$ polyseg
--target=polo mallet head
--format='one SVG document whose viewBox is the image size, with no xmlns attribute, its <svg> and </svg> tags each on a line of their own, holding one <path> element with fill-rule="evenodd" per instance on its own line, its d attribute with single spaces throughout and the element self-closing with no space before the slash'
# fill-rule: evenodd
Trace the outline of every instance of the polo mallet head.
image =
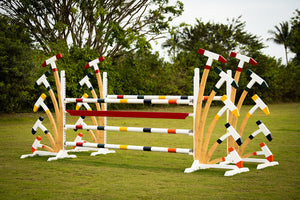
<svg viewBox="0 0 300 200">
<path fill-rule="evenodd" d="M 264 142 L 260 144 L 261 150 L 263 151 L 254 152 L 253 155 L 264 155 L 269 162 L 272 162 L 273 160 L 273 155 L 272 153 L 265 143 Z"/>
<path fill-rule="evenodd" d="M 261 132 L 262 132 L 269 141 L 272 141 L 273 138 L 271 133 L 270 131 L 261 120 L 259 120 L 255 123 L 258 125 L 259 129 L 251 134 L 248 138 L 252 140 L 255 136 Z"/>
<path fill-rule="evenodd" d="M 35 123 L 33 127 L 32 128 L 32 134 L 34 135 L 36 133 L 39 128 L 46 134 L 49 132 L 43 124 L 42 126 L 42 122 L 44 119 L 41 115 Z"/>
<path fill-rule="evenodd" d="M 94 60 L 89 62 L 89 63 L 86 64 L 85 69 L 87 69 L 92 66 L 93 68 L 94 66 L 95 73 L 99 73 L 99 69 L 97 64 L 100 62 L 104 61 L 105 60 L 104 56 L 102 56 Z"/>
<path fill-rule="evenodd" d="M 85 116 L 80 116 L 80 117 L 75 124 L 76 125 L 86 125 L 84 122 Z M 79 129 L 74 129 L 74 131 L 77 131 Z"/>
<path fill-rule="evenodd" d="M 45 100 L 47 96 L 43 93 L 41 95 L 34 105 L 33 111 L 36 112 L 37 112 L 40 106 L 42 106 L 42 107 L 47 114 L 50 112 L 50 111 L 44 102 L 44 100 Z"/>
<path fill-rule="evenodd" d="M 50 91 L 51 87 L 48 81 L 47 82 L 47 78 L 50 74 L 50 71 L 46 71 L 46 73 L 41 76 L 35 83 L 34 87 L 37 88 L 38 88 L 39 85 L 44 84 L 44 86 L 45 86 L 48 91 L 49 89 Z"/>
<path fill-rule="evenodd" d="M 33 154 L 38 148 L 44 146 L 40 144 L 40 142 L 42 138 L 39 136 L 38 135 L 32 145 L 31 150 Z"/>
<path fill-rule="evenodd" d="M 222 160 L 225 161 L 233 163 L 239 168 L 242 168 L 243 166 L 243 162 L 241 158 L 237 152 L 234 147 L 229 147 L 231 148 L 228 148 L 229 155 L 227 157 L 223 157 Z"/>
<path fill-rule="evenodd" d="M 251 116 L 257 108 L 259 108 L 267 115 L 271 114 L 270 113 L 268 107 L 261 99 L 262 98 L 257 97 L 259 96 L 255 94 L 256 95 L 252 96 L 252 98 L 255 102 L 256 103 L 247 114 L 247 117 L 250 118 Z"/>
<path fill-rule="evenodd" d="M 94 89 L 91 83 L 90 84 L 89 77 L 90 79 L 93 75 L 91 72 L 89 73 L 80 81 L 79 82 L 77 86 L 78 89 L 80 89 L 85 83 L 89 89 L 89 90 L 93 90 Z"/>
<path fill-rule="evenodd" d="M 62 54 L 60 54 L 62 53 L 58 54 L 50 58 L 45 61 L 44 62 L 42 65 L 42 67 L 44 67 L 50 64 L 53 72 L 57 71 L 57 67 L 56 66 L 55 61 L 61 58 L 62 58 Z"/>
<path fill-rule="evenodd" d="M 253 58 L 243 55 L 233 52 L 232 53 L 231 51 L 230 56 L 236 58 L 240 60 L 238 66 L 237 71 L 240 71 L 241 73 L 244 64 L 245 62 L 253 65 L 257 65 L 257 63 Z"/>
<path fill-rule="evenodd" d="M 210 51 L 199 48 L 198 53 L 199 54 L 203 55 L 207 57 L 208 57 L 208 59 L 206 63 L 205 69 L 210 69 L 210 68 L 212 64 L 213 60 L 217 60 L 223 63 L 226 63 L 227 61 L 224 57 L 218 54 L 211 52 Z"/>
<path fill-rule="evenodd" d="M 82 105 L 87 109 L 85 110 L 92 110 L 90 106 L 89 107 L 88 103 L 77 103 L 76 106 L 76 110 L 79 110 L 80 109 Z M 88 98 L 88 94 L 86 93 L 85 92 L 81 98 Z"/>
<path fill-rule="evenodd" d="M 268 88 L 269 87 L 265 80 L 263 79 L 252 71 L 253 70 L 248 69 L 246 73 L 246 74 L 250 76 L 251 78 L 250 82 L 248 83 L 245 89 L 247 91 L 249 91 L 254 84 L 257 83 L 265 88 Z"/>
<path fill-rule="evenodd" d="M 240 116 L 239 112 L 237 108 L 232 102 L 226 95 L 223 95 L 221 98 L 221 99 L 225 105 L 217 114 L 215 117 L 215 119 L 219 119 L 226 110 L 228 109 L 237 117 L 239 117 Z"/>
<path fill-rule="evenodd" d="M 241 146 L 242 142 L 243 143 L 241 138 L 237 131 L 235 129 L 230 123 L 226 123 L 225 126 L 228 131 L 229 135 L 231 135 L 239 146 Z"/>
<path fill-rule="evenodd" d="M 233 87 L 237 89 L 238 87 L 238 85 L 236 81 L 228 74 L 224 72 L 224 71 L 217 67 L 214 71 L 219 74 L 219 75 L 221 78 L 214 87 L 213 89 L 216 93 L 218 91 L 225 81 L 230 83 Z"/>
</svg>

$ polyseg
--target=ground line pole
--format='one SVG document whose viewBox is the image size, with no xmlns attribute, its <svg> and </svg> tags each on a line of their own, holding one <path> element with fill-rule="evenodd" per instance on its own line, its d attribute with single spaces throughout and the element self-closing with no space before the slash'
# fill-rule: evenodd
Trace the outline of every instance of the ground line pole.
<svg viewBox="0 0 300 200">
<path fill-rule="evenodd" d="M 226 83 L 226 93 L 227 97 L 231 97 L 232 88 L 231 83 L 227 82 Z M 227 120 L 226 120 L 228 124 L 229 122 L 230 115 L 230 111 L 228 108 L 226 112 L 227 114 Z M 227 139 L 227 156 L 229 153 L 228 151 L 229 147 L 229 137 L 231 137 L 230 135 Z M 228 73 L 231 78 L 232 76 L 232 72 L 231 70 L 227 70 L 227 75 Z M 227 133 L 230 131 L 226 130 Z"/>
</svg>

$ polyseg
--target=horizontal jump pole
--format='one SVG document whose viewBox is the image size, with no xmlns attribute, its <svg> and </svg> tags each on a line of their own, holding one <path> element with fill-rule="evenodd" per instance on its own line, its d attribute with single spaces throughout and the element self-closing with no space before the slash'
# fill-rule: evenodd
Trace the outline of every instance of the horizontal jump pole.
<svg viewBox="0 0 300 200">
<path fill-rule="evenodd" d="M 124 150 L 129 150 L 146 151 L 159 152 L 178 153 L 186 154 L 190 154 L 194 151 L 191 149 L 177 148 L 159 147 L 141 146 L 124 145 L 108 144 L 87 143 L 80 142 L 66 142 L 65 145 L 75 147 L 73 146 L 80 147 L 101 148 L 117 149 Z"/>
<path fill-rule="evenodd" d="M 121 117 L 140 118 L 152 118 L 171 119 L 184 119 L 191 114 L 187 113 L 183 113 L 165 112 L 148 112 L 128 111 L 96 111 L 76 110 L 65 110 L 72 116 L 97 116 L 116 117 Z"/>
<path fill-rule="evenodd" d="M 75 129 L 94 130 L 99 130 L 112 131 L 131 132 L 135 132 L 154 133 L 159 133 L 178 134 L 191 134 L 192 132 L 192 130 L 184 129 L 177 129 L 151 128 L 130 127 L 126 127 L 108 126 L 104 126 L 86 125 L 68 125 L 68 124 L 64 126 L 67 129 Z"/>
<path fill-rule="evenodd" d="M 109 99 L 178 99 L 184 99 L 193 100 L 194 98 L 194 96 L 169 96 L 151 95 L 107 95 L 106 97 Z M 213 100 L 221 100 L 221 96 L 215 96 Z M 208 98 L 208 96 L 204 96 L 203 99 L 203 100 L 207 100 Z"/>
<path fill-rule="evenodd" d="M 192 103 L 192 100 L 184 99 L 141 99 L 103 99 L 85 98 L 66 98 L 65 101 L 65 103 L 111 103 L 130 104 L 186 104 L 188 105 Z"/>
</svg>

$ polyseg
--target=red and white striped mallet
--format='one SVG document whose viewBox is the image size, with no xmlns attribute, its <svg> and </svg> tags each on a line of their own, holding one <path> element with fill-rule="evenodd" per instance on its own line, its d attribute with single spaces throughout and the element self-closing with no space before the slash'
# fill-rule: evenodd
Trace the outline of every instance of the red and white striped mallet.
<svg viewBox="0 0 300 200">
<path fill-rule="evenodd" d="M 217 60 L 223 63 L 226 63 L 227 61 L 224 57 L 218 54 L 211 52 L 210 51 L 199 48 L 198 53 L 199 54 L 203 55 L 207 57 L 208 57 L 208 59 L 206 63 L 205 69 L 210 69 L 210 68 L 212 64 L 213 60 Z"/>
<path fill-rule="evenodd" d="M 38 148 L 43 148 L 44 145 L 41 145 L 40 142 L 42 138 L 39 136 L 37 136 L 33 144 L 32 145 L 31 150 L 33 154 Z"/>
<path fill-rule="evenodd" d="M 104 56 L 102 56 L 92 61 L 90 61 L 90 62 L 86 64 L 85 69 L 88 69 L 90 67 L 94 67 L 95 73 L 99 73 L 98 63 L 104 61 L 105 60 Z"/>
<path fill-rule="evenodd" d="M 42 65 L 42 67 L 44 67 L 50 64 L 51 64 L 51 67 L 53 72 L 57 71 L 57 67 L 56 66 L 55 61 L 61 58 L 62 58 L 62 54 L 60 54 L 62 53 L 58 54 L 50 58 L 45 61 L 44 62 Z"/>
<path fill-rule="evenodd" d="M 264 155 L 269 162 L 272 162 L 273 160 L 273 155 L 272 153 L 265 143 L 264 142 L 260 144 L 260 146 L 262 150 L 263 151 L 258 151 L 253 153 L 253 155 Z"/>
<path fill-rule="evenodd" d="M 237 68 L 237 71 L 242 71 L 243 66 L 245 62 L 253 65 L 257 65 L 257 63 L 253 58 L 243 55 L 233 52 L 232 53 L 231 51 L 230 56 L 236 58 L 240 60 Z"/>
<path fill-rule="evenodd" d="M 228 162 L 234 163 L 238 168 L 242 168 L 243 166 L 243 162 L 241 158 L 237 152 L 234 147 L 231 147 L 227 150 L 229 151 L 229 155 L 227 157 L 223 157 L 222 160 Z"/>
</svg>

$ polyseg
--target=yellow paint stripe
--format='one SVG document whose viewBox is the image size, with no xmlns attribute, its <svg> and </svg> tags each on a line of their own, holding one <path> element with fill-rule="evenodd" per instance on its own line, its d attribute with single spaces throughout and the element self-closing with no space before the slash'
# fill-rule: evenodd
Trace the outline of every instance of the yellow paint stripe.
<svg viewBox="0 0 300 200">
<path fill-rule="evenodd" d="M 40 97 L 44 100 L 45 100 L 47 96 L 43 93 L 42 93 Z"/>
<path fill-rule="evenodd" d="M 38 111 L 38 107 L 34 105 L 33 111 L 36 112 Z"/>
<path fill-rule="evenodd" d="M 249 113 L 247 113 L 247 118 L 250 118 L 251 116 L 251 114 Z"/>
<path fill-rule="evenodd" d="M 220 116 L 218 115 L 217 114 L 214 118 L 217 120 L 219 120 Z"/>
<path fill-rule="evenodd" d="M 47 115 L 48 114 L 50 113 L 50 112 L 49 108 L 48 110 L 45 111 Z"/>
<path fill-rule="evenodd" d="M 270 113 L 268 107 L 265 107 L 263 110 L 263 112 L 267 115 L 271 114 Z"/>
<path fill-rule="evenodd" d="M 120 99 L 120 103 L 127 103 L 127 99 Z"/>
<path fill-rule="evenodd" d="M 222 101 L 224 102 L 227 98 L 226 94 L 225 96 L 224 94 L 221 98 Z"/>
<path fill-rule="evenodd" d="M 253 95 L 252 98 L 255 102 L 258 98 L 258 97 L 255 93 L 254 97 Z"/>
<path fill-rule="evenodd" d="M 88 94 L 86 93 L 84 93 L 83 96 L 83 98 L 88 98 Z"/>
<path fill-rule="evenodd" d="M 157 98 L 162 99 L 166 99 L 166 97 L 164 96 L 160 96 Z"/>
<path fill-rule="evenodd" d="M 120 145 L 120 149 L 125 150 L 127 150 L 127 145 Z"/>
<path fill-rule="evenodd" d="M 238 110 L 236 109 L 231 112 L 236 116 L 234 117 L 239 117 L 240 115 Z"/>
<path fill-rule="evenodd" d="M 120 131 L 127 131 L 127 127 L 120 127 Z"/>
</svg>

